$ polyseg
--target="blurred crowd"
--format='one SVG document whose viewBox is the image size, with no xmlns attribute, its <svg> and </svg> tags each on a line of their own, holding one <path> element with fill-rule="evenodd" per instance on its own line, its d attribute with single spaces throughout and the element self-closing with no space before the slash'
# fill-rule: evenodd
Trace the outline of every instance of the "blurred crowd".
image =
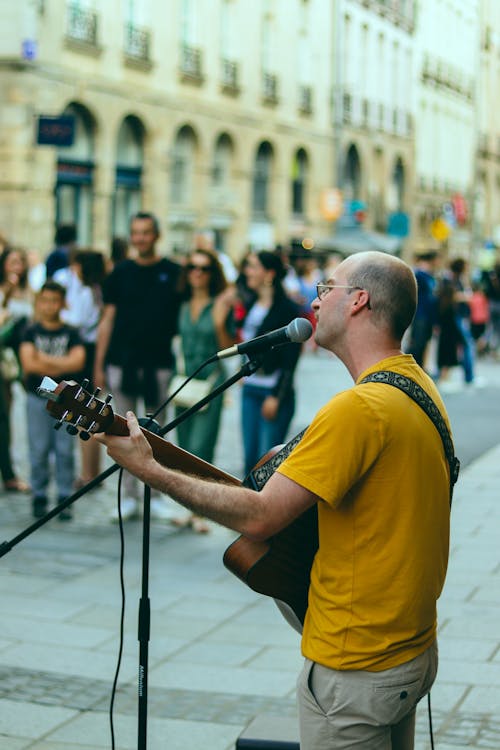
<svg viewBox="0 0 500 750">
<path fill-rule="evenodd" d="M 75 226 L 67 224 L 57 227 L 54 248 L 42 259 L 16 245 L 12 238 L 0 237 L 0 471 L 5 492 L 31 493 L 33 517 L 39 518 L 77 489 L 99 476 L 101 469 L 100 446 L 82 429 L 76 442 L 70 429 L 53 430 L 55 422 L 37 392 L 43 377 L 82 383 L 89 397 L 101 400 L 112 392 L 115 412 L 122 415 L 130 408 L 140 415 L 153 414 L 162 426 L 169 416 L 178 416 L 197 398 L 221 384 L 228 377 L 222 360 L 197 371 L 213 353 L 285 325 L 300 315 L 315 322 L 309 305 L 316 295 L 316 284 L 326 274 L 306 251 L 290 253 L 278 246 L 274 251 L 248 252 L 237 269 L 228 255 L 217 251 L 202 237 L 191 252 L 178 258 L 164 258 L 156 251 L 161 229 L 155 215 L 142 211 L 131 218 L 129 238 L 114 238 L 108 254 L 79 246 Z M 302 347 L 295 345 L 279 347 L 261 356 L 256 372 L 243 380 L 241 405 L 241 438 L 244 456 L 244 476 L 269 449 L 285 440 L 295 409 L 294 375 Z M 174 440 L 179 446 L 205 461 L 213 462 L 224 403 L 222 395 L 177 427 Z M 25 391 L 30 477 L 21 477 L 13 464 L 10 424 L 14 383 L 20 383 Z M 179 509 L 162 496 L 152 494 L 151 517 L 205 533 L 209 528 L 204 519 L 179 514 Z M 120 507 L 110 508 L 110 520 L 134 518 L 141 508 L 141 489 L 131 475 L 124 474 Z M 174 396 L 174 385 L 196 371 L 196 381 Z M 58 516 L 61 521 L 71 520 L 71 510 L 62 508 Z M 161 408 L 170 395 L 169 408 Z M 202 389 L 190 394 L 192 385 Z"/>
<path fill-rule="evenodd" d="M 115 238 L 107 254 L 79 246 L 74 225 L 58 226 L 54 247 L 43 260 L 26 252 L 8 238 L 0 237 L 0 471 L 5 492 L 31 493 L 33 516 L 42 517 L 52 503 L 61 503 L 71 492 L 97 478 L 101 470 L 100 445 L 81 429 L 79 442 L 65 429 L 53 430 L 55 423 L 36 391 L 45 375 L 57 382 L 72 380 L 83 384 L 90 398 L 102 400 L 109 391 L 113 396 L 113 409 L 122 416 L 130 408 L 140 415 L 154 415 L 161 426 L 226 380 L 227 374 L 222 360 L 201 366 L 216 352 L 284 326 L 299 315 L 316 324 L 311 309 L 318 282 L 332 277 L 341 257 L 334 254 L 321 260 L 302 248 L 247 253 L 238 267 L 201 236 L 191 253 L 172 259 L 163 257 L 156 251 L 161 229 L 155 216 L 143 211 L 131 217 L 129 238 Z M 500 357 L 500 264 L 487 271 L 471 270 L 461 257 L 444 262 L 437 251 L 427 251 L 416 255 L 414 269 L 419 289 L 417 314 L 404 342 L 406 350 L 446 389 L 452 368 L 462 368 L 464 383 L 474 386 L 476 357 Z M 302 345 L 280 346 L 262 355 L 255 373 L 244 378 L 241 397 L 241 441 L 244 457 L 242 476 L 246 476 L 268 450 L 285 441 L 295 410 L 294 374 L 303 349 L 316 350 L 312 339 Z M 212 464 L 214 457 L 225 399 L 221 395 L 177 427 L 174 441 L 189 453 Z M 21 477 L 13 464 L 10 433 L 13 384 L 17 382 L 25 389 L 30 477 Z M 203 533 L 210 529 L 203 519 L 184 514 L 164 496 L 152 494 L 151 517 Z M 141 488 L 131 475 L 124 474 L 120 507 L 109 508 L 110 520 L 134 518 L 141 508 Z M 176 395 L 178 383 L 194 373 L 196 378 Z M 71 520 L 71 510 L 61 508 L 59 520 Z M 55 486 L 55 497 L 48 496 Z"/>
<path fill-rule="evenodd" d="M 478 357 L 489 356 L 498 360 L 500 353 L 500 263 L 487 270 L 471 269 L 464 258 L 456 257 L 445 263 L 437 251 L 433 250 L 416 255 L 414 269 L 418 286 L 418 303 L 416 315 L 406 340 L 406 351 L 413 354 L 418 363 L 426 369 L 445 391 L 451 382 L 450 375 L 454 368 L 460 368 L 463 374 L 463 383 L 472 386 L 477 383 L 475 363 Z"/>
</svg>

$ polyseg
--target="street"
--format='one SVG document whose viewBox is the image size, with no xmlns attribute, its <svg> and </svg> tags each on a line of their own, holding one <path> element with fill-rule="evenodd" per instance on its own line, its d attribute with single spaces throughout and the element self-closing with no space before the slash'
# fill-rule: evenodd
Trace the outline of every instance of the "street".
<svg viewBox="0 0 500 750">
<path fill-rule="evenodd" d="M 111 477 L 104 486 L 77 501 L 72 523 L 50 522 L 5 555 L 0 562 L 2 606 L 0 638 L 0 750 L 102 750 L 111 746 L 107 715 L 119 644 L 120 596 L 119 569 L 120 541 L 117 527 L 106 520 L 116 494 L 116 477 Z M 295 720 L 294 685 L 301 661 L 298 636 L 283 620 L 272 602 L 254 594 L 224 569 L 220 558 L 235 534 L 217 527 L 204 537 L 153 522 L 151 530 L 150 588 L 152 623 L 149 661 L 148 746 L 152 749 L 186 750 L 190 749 L 231 750 L 239 734 L 254 716 L 265 713 Z M 441 750 L 464 747 L 491 748 L 500 746 L 499 604 L 498 483 L 500 472 L 500 439 L 498 433 L 500 364 L 482 360 L 478 367 L 484 387 L 468 390 L 459 385 L 444 396 L 455 431 L 456 449 L 464 468 L 457 487 L 453 512 L 452 554 L 447 584 L 440 605 L 441 666 L 432 701 L 436 746 Z M 123 750 L 137 747 L 137 611 L 141 588 L 142 523 L 134 520 L 125 526 L 125 574 L 126 606 L 124 655 L 115 706 L 116 747 Z M 301 430 L 330 394 L 350 386 L 350 378 L 338 361 L 323 353 L 307 353 L 301 360 L 297 377 L 298 405 L 292 432 Z M 229 473 L 240 475 L 242 463 L 238 416 L 239 390 L 235 385 L 228 395 L 216 464 Z M 0 502 L 1 541 L 12 539 L 31 523 L 29 497 L 8 495 Z M 15 452 L 26 475 L 23 399 L 18 395 L 15 411 Z M 426 707 L 422 702 L 417 719 L 417 750 L 429 748 Z"/>
</svg>

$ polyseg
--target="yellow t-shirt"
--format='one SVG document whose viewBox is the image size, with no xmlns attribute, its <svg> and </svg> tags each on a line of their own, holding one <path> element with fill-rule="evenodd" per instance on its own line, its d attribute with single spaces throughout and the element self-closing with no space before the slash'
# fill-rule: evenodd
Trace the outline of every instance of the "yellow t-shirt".
<svg viewBox="0 0 500 750">
<path fill-rule="evenodd" d="M 366 383 L 340 393 L 320 410 L 297 447 L 277 470 L 319 496 L 324 501 L 318 503 L 319 547 L 312 567 L 308 609 L 302 639 L 302 651 L 305 656 L 333 669 L 380 671 L 408 661 L 430 646 L 436 635 L 436 602 L 442 589 L 447 567 L 449 540 L 449 470 L 440 436 L 432 421 L 413 400 L 393 386 L 377 383 Z M 378 370 L 392 370 L 413 379 L 431 396 L 449 425 L 444 405 L 432 381 L 415 362 L 411 355 L 399 355 L 384 360 L 361 374 L 358 381 Z"/>
</svg>

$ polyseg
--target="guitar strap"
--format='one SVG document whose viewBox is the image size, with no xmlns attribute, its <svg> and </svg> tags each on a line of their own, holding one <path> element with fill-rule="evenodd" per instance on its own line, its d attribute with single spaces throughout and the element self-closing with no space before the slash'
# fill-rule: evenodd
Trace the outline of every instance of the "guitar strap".
<svg viewBox="0 0 500 750">
<path fill-rule="evenodd" d="M 263 464 L 253 469 L 243 482 L 246 486 L 251 485 L 253 489 L 260 491 L 274 473 L 281 463 L 285 460 L 300 441 L 304 434 L 307 428 L 305 428 L 288 442 L 275 454 L 271 457 Z"/>
<path fill-rule="evenodd" d="M 458 478 L 460 467 L 460 460 L 455 456 L 453 442 L 450 433 L 441 413 L 435 403 L 425 391 L 414 381 L 401 374 L 391 371 L 379 371 L 369 375 L 362 380 L 360 384 L 370 382 L 383 383 L 394 386 L 404 392 L 418 404 L 431 420 L 440 434 L 450 471 L 450 508 L 451 506 L 454 486 Z"/>
</svg>

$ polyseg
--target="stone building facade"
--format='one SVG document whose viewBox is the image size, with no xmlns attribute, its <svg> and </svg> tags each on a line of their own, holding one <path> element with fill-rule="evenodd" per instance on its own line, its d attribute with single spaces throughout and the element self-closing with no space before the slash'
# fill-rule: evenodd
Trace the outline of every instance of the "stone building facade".
<svg viewBox="0 0 500 750">
<path fill-rule="evenodd" d="M 338 0 L 335 4 L 335 42 L 336 58 L 334 88 L 335 92 L 334 132 L 337 182 L 345 199 L 346 212 L 339 222 L 349 228 L 356 214 L 362 218 L 363 227 L 382 233 L 395 230 L 403 240 L 410 233 L 414 180 L 414 142 L 413 57 L 416 11 L 414 0 L 387 2 L 380 0 Z"/>
<path fill-rule="evenodd" d="M 0 229 L 23 245 L 49 249 L 56 223 L 75 221 L 80 243 L 107 250 L 112 236 L 126 234 L 129 215 L 139 208 L 156 212 L 163 227 L 163 249 L 184 251 L 191 247 L 198 232 L 210 233 L 218 247 L 238 258 L 249 244 L 271 247 L 297 236 L 324 234 L 328 227 L 320 209 L 320 195 L 332 180 L 332 17 L 329 4 L 318 0 L 255 0 L 252 4 L 235 0 L 79 0 L 28 0 L 0 8 Z M 75 129 L 72 146 L 38 145 L 36 132 L 40 116 L 71 116 Z"/>
<path fill-rule="evenodd" d="M 499 117 L 496 102 L 499 80 L 500 6 L 494 0 L 155 0 L 25 0 L 0 6 L 0 233 L 44 253 L 51 247 L 57 223 L 76 222 L 80 244 L 108 250 L 112 236 L 127 234 L 129 216 L 138 209 L 151 210 L 161 219 L 163 251 L 187 251 L 201 233 L 238 260 L 249 246 L 270 247 L 310 236 L 317 246 L 353 224 L 387 237 L 388 231 L 401 239 L 404 253 L 422 245 L 437 244 L 454 253 L 489 240 L 500 245 Z M 63 137 L 68 121 L 75 127 L 72 145 L 41 145 L 44 135 Z"/>
</svg>

